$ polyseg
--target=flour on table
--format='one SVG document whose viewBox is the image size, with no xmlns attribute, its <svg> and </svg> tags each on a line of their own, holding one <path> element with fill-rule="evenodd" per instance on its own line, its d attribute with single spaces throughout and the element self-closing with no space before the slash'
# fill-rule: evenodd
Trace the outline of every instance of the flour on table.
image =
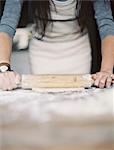
<svg viewBox="0 0 114 150">
<path fill-rule="evenodd" d="M 82 118 L 90 117 L 94 118 L 99 116 L 100 115 L 110 115 L 114 115 L 113 96 L 114 88 L 106 89 L 96 89 L 92 88 L 94 89 L 86 89 L 82 91 L 72 91 L 53 93 L 55 92 L 47 92 L 43 93 L 30 91 L 28 90 L 18 90 L 6 92 L 0 92 L 0 109 L 4 107 L 3 113 L 1 114 L 4 119 L 4 121 L 9 122 L 11 122 L 17 119 L 28 120 L 37 121 L 39 122 L 44 121 L 51 120 L 55 116 L 60 116 L 73 118 L 77 117 L 78 118 Z M 6 110 L 4 109 L 7 108 Z"/>
</svg>

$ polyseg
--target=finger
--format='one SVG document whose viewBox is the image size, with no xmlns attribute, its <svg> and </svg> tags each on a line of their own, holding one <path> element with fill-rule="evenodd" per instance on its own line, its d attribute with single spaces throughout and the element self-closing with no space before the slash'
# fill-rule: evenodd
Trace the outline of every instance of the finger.
<svg viewBox="0 0 114 150">
<path fill-rule="evenodd" d="M 21 83 L 21 76 L 19 74 L 15 73 L 15 74 L 16 75 L 15 82 L 17 85 Z"/>
<path fill-rule="evenodd" d="M 4 84 L 2 83 L 4 83 L 3 79 L 4 81 L 3 76 L 3 75 L 4 74 L 0 73 L 0 89 L 2 89 L 2 87 Z"/>
<path fill-rule="evenodd" d="M 17 88 L 17 86 L 15 82 L 15 80 L 16 76 L 15 76 L 14 72 L 13 72 L 9 73 L 8 77 L 9 75 L 10 88 L 9 90 L 13 90 L 13 89 Z"/>
<path fill-rule="evenodd" d="M 6 85 L 7 87 L 6 83 L 7 85 L 6 79 L 5 81 L 4 74 L 2 72 L 0 75 L 0 89 L 5 91 L 6 89 L 7 91 Z"/>
<path fill-rule="evenodd" d="M 98 75 L 97 76 L 97 77 L 94 83 L 94 85 L 98 87 L 99 85 L 100 79 L 101 81 L 102 75 L 100 74 Z"/>
<path fill-rule="evenodd" d="M 106 86 L 108 89 L 111 85 L 112 79 L 111 77 L 107 77 Z"/>
<path fill-rule="evenodd" d="M 112 84 L 114 84 L 114 74 L 111 75 L 112 80 Z"/>
<path fill-rule="evenodd" d="M 114 74 L 111 74 L 111 78 L 114 79 Z"/>
<path fill-rule="evenodd" d="M 114 74 L 111 74 L 111 77 L 113 81 L 114 79 Z"/>
<path fill-rule="evenodd" d="M 93 80 L 96 80 L 97 76 L 96 74 L 93 74 L 92 77 Z"/>
<path fill-rule="evenodd" d="M 1 90 L 7 91 L 5 90 L 11 90 L 9 81 L 4 78 L 2 88 L 1 86 Z"/>
<path fill-rule="evenodd" d="M 6 72 L 4 75 L 5 82 L 5 86 L 6 90 L 12 90 L 14 87 L 14 82 L 13 84 L 14 77 L 13 72 Z"/>
<path fill-rule="evenodd" d="M 101 88 L 104 88 L 106 84 L 107 76 L 102 76 L 104 77 L 101 77 L 99 81 L 99 85 L 97 85 Z"/>
<path fill-rule="evenodd" d="M 114 84 L 114 74 L 110 74 L 112 75 L 110 76 L 112 80 L 111 83 Z"/>
</svg>

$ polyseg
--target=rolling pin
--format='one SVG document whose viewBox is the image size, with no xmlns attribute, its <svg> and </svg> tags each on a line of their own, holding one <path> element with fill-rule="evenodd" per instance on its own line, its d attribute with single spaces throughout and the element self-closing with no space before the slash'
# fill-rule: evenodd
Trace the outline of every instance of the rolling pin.
<svg viewBox="0 0 114 150">
<path fill-rule="evenodd" d="M 80 75 L 59 75 L 53 74 L 55 75 L 22 75 L 21 86 L 21 88 L 26 89 L 30 89 L 49 88 L 49 89 L 52 88 L 88 88 L 92 86 L 94 81 L 92 79 L 90 74 Z"/>
</svg>

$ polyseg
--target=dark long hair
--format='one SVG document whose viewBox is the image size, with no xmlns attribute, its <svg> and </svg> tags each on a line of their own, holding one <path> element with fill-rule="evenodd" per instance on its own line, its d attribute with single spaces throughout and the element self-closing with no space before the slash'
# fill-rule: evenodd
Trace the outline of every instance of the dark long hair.
<svg viewBox="0 0 114 150">
<path fill-rule="evenodd" d="M 29 12 L 32 12 L 32 15 L 36 23 L 36 30 L 39 30 L 40 28 L 40 34 L 42 34 L 42 38 L 45 34 L 46 28 L 48 24 L 49 23 L 53 23 L 53 21 L 51 17 L 50 6 L 50 0 L 39 0 L 37 1 L 30 1 L 31 9 L 33 9 Z M 89 17 L 89 13 L 91 12 L 88 11 L 90 6 L 91 6 L 91 0 L 77 0 L 76 6 L 76 10 L 77 9 L 79 10 L 79 14 L 78 18 L 79 26 L 80 24 L 82 31 L 85 28 L 86 24 L 87 17 Z M 53 0 L 51 0 L 52 4 L 54 5 L 54 4 Z M 55 9 L 56 11 L 56 6 Z"/>
</svg>

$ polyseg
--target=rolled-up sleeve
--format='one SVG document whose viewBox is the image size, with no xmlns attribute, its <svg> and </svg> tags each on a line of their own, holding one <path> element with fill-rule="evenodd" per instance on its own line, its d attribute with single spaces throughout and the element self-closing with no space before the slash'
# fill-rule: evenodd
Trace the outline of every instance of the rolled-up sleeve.
<svg viewBox="0 0 114 150">
<path fill-rule="evenodd" d="M 102 40 L 106 37 L 110 35 L 113 35 L 114 37 L 114 20 L 112 15 L 111 6 L 110 0 L 104 1 L 106 0 L 94 0 L 94 1 L 95 17 L 97 22 L 100 34 Z"/>
<path fill-rule="evenodd" d="M 1 17 L 0 26 L 0 32 L 4 32 L 8 34 L 9 34 L 9 36 L 13 37 L 15 34 L 17 25 L 18 25 L 19 20 L 21 12 L 22 4 L 22 0 L 6 0 L 4 9 L 2 19 Z"/>
</svg>

